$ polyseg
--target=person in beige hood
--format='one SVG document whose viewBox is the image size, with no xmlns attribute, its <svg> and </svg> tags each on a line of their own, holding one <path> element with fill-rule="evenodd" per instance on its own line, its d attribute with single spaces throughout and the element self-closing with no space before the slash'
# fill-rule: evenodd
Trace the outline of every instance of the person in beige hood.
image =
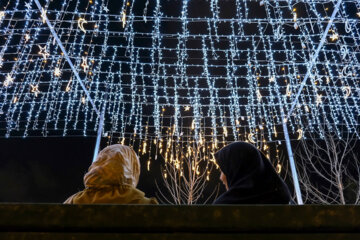
<svg viewBox="0 0 360 240">
<path fill-rule="evenodd" d="M 95 162 L 93 162 L 88 171 L 84 177 L 84 181 L 85 189 L 69 197 L 64 203 L 67 204 L 84 204 L 103 203 L 126 204 L 158 204 L 157 200 L 154 198 L 146 198 L 144 193 L 136 188 L 140 174 L 140 163 L 137 155 L 130 147 L 118 144 L 114 144 L 105 148 L 99 153 Z"/>
</svg>

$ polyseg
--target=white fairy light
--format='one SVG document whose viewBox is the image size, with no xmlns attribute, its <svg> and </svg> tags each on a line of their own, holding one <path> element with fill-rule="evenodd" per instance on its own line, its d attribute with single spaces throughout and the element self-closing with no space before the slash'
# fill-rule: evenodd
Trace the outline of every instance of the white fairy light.
<svg viewBox="0 0 360 240">
<path fill-rule="evenodd" d="M 76 81 L 72 81 L 68 64 L 64 64 L 62 52 L 49 34 L 49 29 L 41 23 L 47 14 L 95 103 L 101 106 L 106 103 L 105 127 L 111 133 L 118 133 L 117 139 L 122 143 L 132 145 L 141 140 L 140 152 L 146 155 L 153 146 L 176 159 L 174 151 L 166 144 L 171 140 L 173 147 L 182 142 L 202 143 L 211 153 L 231 141 L 245 140 L 257 144 L 261 141 L 281 141 L 281 109 L 286 113 L 293 100 L 292 93 L 297 91 L 313 53 L 319 43 L 319 36 L 323 35 L 331 12 L 321 10 L 331 4 L 316 0 L 302 1 L 258 1 L 256 7 L 265 12 L 264 16 L 253 13 L 252 1 L 233 0 L 227 3 L 233 7 L 234 16 L 226 16 L 220 0 L 205 1 L 210 10 L 208 15 L 198 17 L 189 0 L 182 0 L 177 14 L 170 13 L 162 0 L 137 2 L 122 2 L 120 13 L 111 15 L 112 6 L 105 0 L 94 1 L 86 7 L 77 0 L 69 2 L 62 0 L 56 4 L 50 1 L 39 14 L 32 14 L 31 1 L 11 0 L 5 0 L 0 30 L 5 35 L 0 50 L 0 78 L 3 82 L 0 87 L 0 109 L 8 109 L 8 117 L 0 119 L 7 124 L 1 133 L 8 134 L 17 131 L 27 137 L 29 130 L 64 135 L 70 134 L 95 135 L 99 123 L 97 116 L 88 105 L 83 91 Z M 360 45 L 359 28 L 355 18 L 359 3 L 351 0 L 343 3 L 334 21 L 313 71 L 313 76 L 303 89 L 293 115 L 286 119 L 293 141 L 299 137 L 298 129 L 313 129 L 326 122 L 334 124 L 334 131 L 340 136 L 342 124 L 351 132 L 357 132 L 360 109 L 358 83 L 360 69 L 356 46 Z M 28 121 L 17 130 L 11 122 L 25 122 L 21 119 L 23 109 L 27 109 Z M 26 92 L 23 87 L 31 84 L 42 91 Z M 10 81 L 6 88 L 4 83 L 9 72 L 16 82 Z M 88 20 L 91 24 L 92 29 L 84 27 Z M 9 18 L 14 23 L 7 24 Z"/>
</svg>

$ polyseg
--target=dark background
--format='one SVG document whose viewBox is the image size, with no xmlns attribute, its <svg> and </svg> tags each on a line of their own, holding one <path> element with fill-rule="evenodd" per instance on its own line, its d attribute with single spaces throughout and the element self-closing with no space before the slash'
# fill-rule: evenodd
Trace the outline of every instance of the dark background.
<svg viewBox="0 0 360 240">
<path fill-rule="evenodd" d="M 36 137 L 31 137 L 27 138 L 0 138 L 0 202 L 31 202 L 38 203 L 42 202 L 59 203 L 63 202 L 71 195 L 84 188 L 83 181 L 83 176 L 91 164 L 96 140 L 94 137 L 50 137 L 46 138 Z M 145 192 L 146 196 L 151 197 L 159 197 L 157 182 L 161 191 L 167 191 L 163 188 L 162 179 L 160 173 L 160 160 L 152 160 L 152 167 L 150 171 L 146 171 L 146 159 L 140 158 L 142 168 L 138 188 Z M 219 183 L 219 171 L 213 171 L 212 177 L 204 194 L 204 200 Z M 101 149 L 107 146 L 105 139 L 102 139 Z M 220 191 L 224 191 L 224 187 L 221 186 Z"/>
</svg>

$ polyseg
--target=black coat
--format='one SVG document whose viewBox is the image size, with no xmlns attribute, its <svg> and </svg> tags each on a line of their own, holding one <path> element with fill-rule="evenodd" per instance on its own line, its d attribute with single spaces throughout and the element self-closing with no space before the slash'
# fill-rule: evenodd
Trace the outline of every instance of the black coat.
<svg viewBox="0 0 360 240">
<path fill-rule="evenodd" d="M 289 190 L 287 186 L 278 175 L 269 160 L 257 148 L 250 144 L 243 142 L 235 142 L 224 147 L 215 154 L 215 158 L 222 171 L 226 176 L 228 184 L 229 190 L 221 195 L 215 200 L 214 204 L 287 204 L 290 202 L 291 198 Z"/>
</svg>

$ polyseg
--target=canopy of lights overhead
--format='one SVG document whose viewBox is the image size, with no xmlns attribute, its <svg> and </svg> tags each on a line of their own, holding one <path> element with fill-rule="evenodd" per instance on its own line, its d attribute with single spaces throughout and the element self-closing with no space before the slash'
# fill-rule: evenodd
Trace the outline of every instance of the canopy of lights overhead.
<svg viewBox="0 0 360 240">
<path fill-rule="evenodd" d="M 139 151 L 145 153 L 151 150 L 154 143 L 163 152 L 175 143 L 190 142 L 204 144 L 206 151 L 213 151 L 230 141 L 242 140 L 257 143 L 284 141 L 283 122 L 289 127 L 289 135 L 292 140 L 300 139 L 325 124 L 340 137 L 344 131 L 357 133 L 359 124 L 360 22 L 360 2 L 356 0 L 331 1 L 315 0 L 298 1 L 292 0 L 195 0 L 131 0 L 127 1 L 111 0 L 40 0 L 41 9 L 35 0 L 5 0 L 0 2 L 0 136 L 7 137 L 47 136 L 96 136 L 100 123 L 100 114 L 104 114 L 103 134 L 121 143 L 132 144 L 137 142 Z M 337 3 L 339 8 L 332 18 Z"/>
</svg>

